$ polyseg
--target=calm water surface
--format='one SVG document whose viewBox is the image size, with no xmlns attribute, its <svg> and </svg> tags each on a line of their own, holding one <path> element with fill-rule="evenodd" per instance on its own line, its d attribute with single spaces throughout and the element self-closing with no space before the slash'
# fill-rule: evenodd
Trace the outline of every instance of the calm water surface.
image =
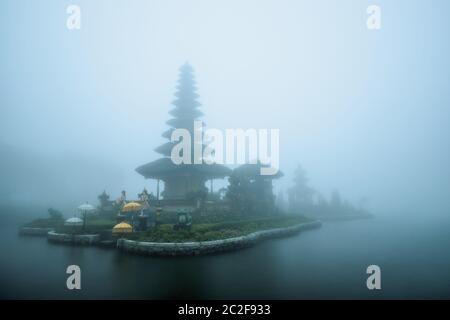
<svg viewBox="0 0 450 320">
<path fill-rule="evenodd" d="M 48 243 L 45 238 L 21 237 L 17 235 L 17 225 L 11 223 L 1 227 L 0 284 L 0 297 L 9 299 L 16 298 L 59 299 L 96 298 L 134 299 L 193 298 L 265 298 L 269 299 L 356 298 L 370 299 L 391 298 L 450 298 L 450 220 L 446 218 L 422 219 L 407 223 L 390 218 L 376 218 L 369 220 L 325 223 L 322 228 L 304 232 L 294 237 L 267 241 L 257 246 L 237 252 L 211 256 L 176 258 L 143 257 L 120 253 L 116 250 L 91 247 L 75 247 Z M 367 290 L 365 269 L 372 264 L 380 265 L 382 272 L 382 290 L 376 292 Z M 66 290 L 66 267 L 72 264 L 80 265 L 82 273 L 82 289 L 77 291 Z"/>
</svg>

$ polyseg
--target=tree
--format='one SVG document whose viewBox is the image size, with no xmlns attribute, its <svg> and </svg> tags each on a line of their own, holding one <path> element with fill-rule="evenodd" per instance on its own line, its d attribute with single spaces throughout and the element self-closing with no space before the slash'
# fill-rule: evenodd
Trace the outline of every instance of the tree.
<svg viewBox="0 0 450 320">
<path fill-rule="evenodd" d="M 332 193 L 331 200 L 330 204 L 333 209 L 341 209 L 342 207 L 342 200 L 340 194 L 340 193 L 336 188 Z"/>
<path fill-rule="evenodd" d="M 281 210 L 282 211 L 286 210 L 286 202 L 284 197 L 284 193 L 283 190 L 279 190 L 279 191 L 276 198 L 276 204 L 277 208 Z"/>
<path fill-rule="evenodd" d="M 328 209 L 329 205 L 329 204 L 327 200 L 321 193 L 317 192 L 317 206 L 319 210 L 320 211 L 324 212 Z"/>
<path fill-rule="evenodd" d="M 296 170 L 294 174 L 294 185 L 288 190 L 288 194 L 289 204 L 290 210 L 306 210 L 310 209 L 313 205 L 313 197 L 315 192 L 308 184 L 309 181 L 307 177 L 304 169 L 299 165 Z"/>
<path fill-rule="evenodd" d="M 251 211 L 251 204 L 250 187 L 249 189 L 250 183 L 247 178 L 233 172 L 233 174 L 229 178 L 229 185 L 226 192 L 225 197 L 230 203 L 231 208 L 232 212 L 239 214 L 243 214 L 246 212 Z"/>
<path fill-rule="evenodd" d="M 227 191 L 226 198 L 230 201 L 233 211 L 251 215 L 255 214 L 260 215 L 264 215 L 273 213 L 275 208 L 275 197 L 273 193 L 272 179 L 277 179 L 283 176 L 283 173 L 279 171 L 275 176 L 264 176 L 260 174 L 262 166 L 265 166 L 258 161 L 256 164 L 244 164 L 234 169 L 232 174 L 229 179 L 229 185 Z"/>
<path fill-rule="evenodd" d="M 250 188 L 253 197 L 252 198 L 254 202 L 254 210 L 256 214 L 263 215 L 270 214 L 275 211 L 275 196 L 273 192 L 272 178 L 264 176 L 258 174 L 254 178 L 251 183 Z"/>
<path fill-rule="evenodd" d="M 110 197 L 106 192 L 107 191 L 103 191 L 103 193 L 98 196 L 98 200 L 99 198 L 101 208 L 105 208 L 106 207 L 109 205 L 109 201 Z"/>
<path fill-rule="evenodd" d="M 63 220 L 63 214 L 59 211 L 55 209 L 51 208 L 49 208 L 48 211 L 51 220 L 53 220 L 58 221 Z"/>
<path fill-rule="evenodd" d="M 62 219 L 63 216 L 61 212 L 55 209 L 51 208 L 49 208 L 48 211 L 49 215 L 51 219 L 56 219 L 54 220 Z"/>
</svg>

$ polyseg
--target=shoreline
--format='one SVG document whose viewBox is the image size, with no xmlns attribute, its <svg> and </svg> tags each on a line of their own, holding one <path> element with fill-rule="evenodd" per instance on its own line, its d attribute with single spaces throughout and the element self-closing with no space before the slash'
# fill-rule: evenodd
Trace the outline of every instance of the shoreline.
<svg viewBox="0 0 450 320">
<path fill-rule="evenodd" d="M 116 248 L 120 251 L 135 254 L 150 256 L 189 256 L 211 254 L 219 253 L 229 251 L 234 251 L 252 246 L 265 240 L 290 236 L 297 234 L 301 231 L 320 227 L 323 223 L 319 220 L 302 223 L 293 226 L 257 231 L 244 236 L 217 240 L 198 242 L 189 242 L 171 243 L 138 241 L 123 239 L 118 239 Z"/>
<path fill-rule="evenodd" d="M 193 256 L 222 253 L 224 252 L 235 251 L 253 246 L 265 240 L 286 237 L 295 235 L 302 231 L 318 228 L 322 226 L 322 220 L 316 220 L 314 221 L 300 223 L 292 226 L 256 231 L 246 235 L 237 237 L 214 240 L 194 242 L 156 242 L 140 241 L 124 239 L 117 239 L 117 241 L 102 241 L 100 234 L 75 234 L 59 233 L 55 232 L 53 228 L 41 228 L 23 227 L 19 229 L 19 235 L 47 237 L 48 242 L 58 243 L 68 245 L 96 246 L 100 248 L 113 248 L 119 250 L 120 252 L 148 256 Z"/>
<path fill-rule="evenodd" d="M 335 215 L 337 216 L 331 215 L 321 215 L 313 216 L 305 215 L 305 217 L 312 219 L 316 219 L 325 222 L 349 221 L 357 220 L 372 219 L 376 216 L 369 214 L 366 215 Z"/>
<path fill-rule="evenodd" d="M 54 230 L 53 228 L 48 228 L 30 227 L 23 227 L 19 228 L 19 235 L 36 236 L 43 236 L 41 237 L 47 236 L 48 233 Z"/>
<path fill-rule="evenodd" d="M 100 242 L 100 235 L 98 234 L 71 234 L 57 233 L 53 231 L 51 231 L 47 233 L 47 240 L 51 242 L 55 242 L 62 243 L 78 245 L 94 245 Z"/>
</svg>

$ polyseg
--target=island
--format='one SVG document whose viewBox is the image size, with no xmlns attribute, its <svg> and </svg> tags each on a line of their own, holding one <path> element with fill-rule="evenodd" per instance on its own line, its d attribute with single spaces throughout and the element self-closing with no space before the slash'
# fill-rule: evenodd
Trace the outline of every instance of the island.
<svg viewBox="0 0 450 320">
<path fill-rule="evenodd" d="M 161 135 L 168 141 L 155 149 L 162 157 L 136 168 L 136 172 L 145 178 L 155 181 L 156 194 L 145 189 L 134 198 L 129 199 L 126 190 L 114 201 L 104 190 L 98 197 L 99 203 L 96 207 L 88 203 L 81 204 L 71 217 L 64 219 L 62 213 L 52 208 L 48 210 L 49 217 L 35 220 L 20 227 L 21 235 L 47 236 L 48 241 L 73 245 L 96 245 L 136 254 L 173 256 L 209 254 L 245 248 L 267 239 L 294 235 L 304 230 L 320 227 L 322 220 L 345 218 L 363 218 L 371 216 L 362 208 L 357 208 L 346 201 L 341 200 L 339 193 L 333 193 L 330 201 L 309 186 L 304 170 L 299 165 L 294 178 L 294 185 L 288 190 L 289 204 L 285 203 L 282 191 L 275 197 L 273 190 L 273 181 L 284 177 L 283 172 L 279 171 L 272 175 L 261 175 L 262 170 L 268 167 L 258 159 L 231 169 L 224 165 L 215 163 L 175 164 L 171 158 L 171 151 L 174 146 L 171 135 L 175 129 L 182 128 L 194 135 L 194 122 L 202 116 L 192 67 L 187 63 L 181 67 L 173 108 L 169 113 L 174 117 L 166 123 L 171 127 Z M 228 187 L 214 190 L 214 179 L 228 179 Z M 161 181 L 165 189 L 160 192 Z"/>
</svg>

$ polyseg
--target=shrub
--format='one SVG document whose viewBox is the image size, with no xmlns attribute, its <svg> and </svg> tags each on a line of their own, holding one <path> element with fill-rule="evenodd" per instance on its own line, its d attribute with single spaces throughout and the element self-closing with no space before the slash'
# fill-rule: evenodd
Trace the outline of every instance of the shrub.
<svg viewBox="0 0 450 320">
<path fill-rule="evenodd" d="M 191 230 L 183 230 L 173 231 L 173 224 L 162 224 L 155 228 L 139 234 L 139 240 L 143 241 L 158 242 L 179 242 L 202 241 L 216 240 L 241 236 L 260 230 L 285 227 L 307 221 L 308 220 L 300 216 L 290 216 L 278 217 L 270 217 L 230 221 L 218 223 L 208 223 L 194 224 Z"/>
</svg>

